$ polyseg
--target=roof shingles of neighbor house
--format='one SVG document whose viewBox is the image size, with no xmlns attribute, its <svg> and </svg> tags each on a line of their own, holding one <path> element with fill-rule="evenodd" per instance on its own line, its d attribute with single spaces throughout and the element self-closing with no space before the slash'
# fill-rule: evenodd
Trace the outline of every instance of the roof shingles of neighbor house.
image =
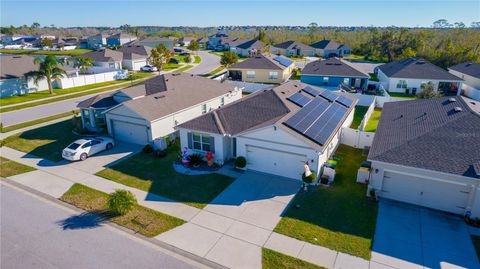
<svg viewBox="0 0 480 269">
<path fill-rule="evenodd" d="M 311 50 L 315 49 L 310 46 L 304 44 L 297 41 L 289 40 L 291 41 L 286 41 L 272 46 L 274 47 L 282 49 L 292 50 L 293 49 Z"/>
<path fill-rule="evenodd" d="M 97 108 L 95 109 L 102 108 L 109 108 L 114 106 L 118 104 L 118 102 L 114 99 L 112 94 L 110 93 L 103 93 L 105 94 L 100 94 L 79 102 L 77 106 L 79 108 Z"/>
<path fill-rule="evenodd" d="M 37 70 L 39 66 L 34 63 L 34 57 L 25 55 L 19 56 L 13 55 L 15 56 L 0 56 L 0 79 L 6 79 L 17 78 L 21 77 L 26 73 L 33 70 Z"/>
<path fill-rule="evenodd" d="M 257 50 L 265 48 L 265 43 L 261 41 L 256 39 L 253 39 L 246 42 L 240 44 L 236 46 L 237 48 L 246 49 L 255 49 Z"/>
<path fill-rule="evenodd" d="M 129 60 L 144 59 L 148 57 L 149 56 L 152 49 L 151 47 L 140 45 L 126 45 L 116 51 L 123 53 L 123 59 Z"/>
<path fill-rule="evenodd" d="M 421 58 L 410 57 L 400 60 L 395 61 L 385 64 L 381 65 L 378 67 L 386 76 L 391 77 L 397 78 L 416 79 L 423 79 L 446 80 L 461 81 L 462 79 L 457 77 L 443 69 Z"/>
<path fill-rule="evenodd" d="M 480 63 L 479 63 L 465 62 L 467 63 L 463 63 L 450 67 L 449 69 L 474 77 L 480 79 Z"/>
<path fill-rule="evenodd" d="M 100 62 L 122 61 L 123 57 L 123 53 L 119 51 L 115 51 L 110 49 L 99 49 L 97 50 L 88 52 L 83 54 L 82 56 L 91 58 L 95 61 Z"/>
<path fill-rule="evenodd" d="M 478 177 L 474 171 L 480 162 L 480 110 L 474 110 L 473 106 L 480 106 L 480 102 L 475 102 L 460 96 L 452 97 L 385 103 L 377 130 L 368 156 L 369 160 L 377 161 L 459 175 L 469 177 Z"/>
<path fill-rule="evenodd" d="M 298 138 L 317 150 L 323 150 L 323 146 L 314 142 L 301 134 L 284 125 L 284 122 L 298 112 L 301 108 L 288 100 L 287 98 L 293 94 L 299 92 L 307 86 L 312 86 L 296 81 L 290 81 L 274 88 L 259 91 L 232 103 L 179 125 L 178 128 L 183 128 L 203 132 L 228 135 L 235 135 L 270 125 L 274 125 L 292 135 Z M 346 119 L 342 119 L 336 129 L 337 131 Z M 329 140 L 334 136 L 335 132 L 331 132 Z M 354 105 L 347 111 L 353 110 Z M 351 100 L 355 104 L 357 100 Z M 317 88 L 318 91 L 324 91 L 321 89 Z"/>
<path fill-rule="evenodd" d="M 316 75 L 337 76 L 356 77 L 369 78 L 369 75 L 361 71 L 356 68 L 350 63 L 342 59 L 336 58 L 330 58 L 323 60 L 319 60 L 308 63 L 301 72 L 301 75 Z"/>
<path fill-rule="evenodd" d="M 343 45 L 333 40 L 322 40 L 320 41 L 319 41 L 310 45 L 311 47 L 319 49 L 330 50 L 335 50 L 341 47 Z"/>
<path fill-rule="evenodd" d="M 288 67 L 281 64 L 272 57 L 271 56 L 260 54 L 262 55 L 257 55 L 254 57 L 249 58 L 246 60 L 239 62 L 238 62 L 230 67 L 229 66 L 229 70 L 232 69 L 253 69 L 276 70 L 283 70 L 287 68 Z M 280 56 L 274 56 L 277 57 L 282 57 Z M 286 57 L 285 60 L 287 60 Z"/>
</svg>

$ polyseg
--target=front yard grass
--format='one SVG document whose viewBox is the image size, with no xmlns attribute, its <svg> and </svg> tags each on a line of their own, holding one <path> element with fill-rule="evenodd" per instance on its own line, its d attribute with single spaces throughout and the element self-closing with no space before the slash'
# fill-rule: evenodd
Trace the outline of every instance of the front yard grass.
<svg viewBox="0 0 480 269">
<path fill-rule="evenodd" d="M 292 76 L 289 78 L 292 80 L 300 80 L 300 69 L 298 68 L 294 70 Z"/>
<path fill-rule="evenodd" d="M 49 160 L 56 162 L 62 160 L 61 152 L 68 145 L 81 137 L 72 133 L 73 126 L 71 119 L 38 128 L 30 130 L 7 137 L 4 141 L 5 146 Z"/>
<path fill-rule="evenodd" d="M 63 194 L 60 200 L 92 213 L 97 214 L 103 219 L 111 221 L 148 237 L 152 237 L 176 227 L 185 223 L 183 220 L 153 210 L 139 205 L 134 206 L 133 209 L 124 215 L 115 215 L 108 210 L 108 194 L 85 186 L 80 184 L 74 184 L 67 192 Z"/>
<path fill-rule="evenodd" d="M 387 93 L 392 97 L 407 99 L 410 100 L 414 100 L 418 98 L 414 95 L 408 94 L 408 95 L 404 93 L 392 92 Z"/>
<path fill-rule="evenodd" d="M 176 71 L 180 72 L 184 72 L 192 68 L 194 66 L 192 65 L 186 65 L 181 68 Z"/>
<path fill-rule="evenodd" d="M 25 122 L 19 124 L 11 125 L 6 127 L 2 127 L 0 130 L 1 133 L 5 133 L 9 132 L 23 128 L 39 124 L 63 118 L 70 116 L 72 116 L 79 113 L 79 110 L 74 110 L 74 111 L 62 113 L 31 121 Z"/>
<path fill-rule="evenodd" d="M 179 64 L 172 63 L 168 63 L 166 64 L 162 67 L 163 72 L 164 71 L 169 71 L 180 68 L 183 65 Z"/>
<path fill-rule="evenodd" d="M 148 192 L 169 198 L 199 208 L 204 207 L 234 181 L 232 178 L 217 174 L 200 175 L 194 176 L 184 175 L 176 172 L 173 167 L 173 163 L 176 159 L 177 155 L 180 150 L 178 145 L 169 148 L 166 158 L 157 158 L 150 154 L 139 153 L 124 161 L 98 172 L 97 175 L 116 182 Z"/>
<path fill-rule="evenodd" d="M 318 187 L 313 191 L 298 193 L 285 215 L 273 231 L 331 249 L 367 259 L 371 259 L 371 248 L 374 235 L 378 208 L 378 204 L 366 199 L 367 185 L 356 183 L 357 171 L 362 161 L 366 160 L 361 149 L 357 149 L 340 144 L 335 156 L 339 160 L 336 169 L 336 176 L 333 184 L 330 188 Z M 299 204 L 299 209 L 294 205 Z"/>
<path fill-rule="evenodd" d="M 262 269 L 277 269 L 281 268 L 288 269 L 321 269 L 323 268 L 318 266 L 296 258 L 271 250 L 270 249 L 262 248 Z"/>
<path fill-rule="evenodd" d="M 364 131 L 369 132 L 375 132 L 377 128 L 381 115 L 382 110 L 380 109 L 382 108 L 375 108 L 370 118 L 364 128 Z"/>
<path fill-rule="evenodd" d="M 221 66 L 217 68 L 216 69 L 211 71 L 212 72 L 207 73 L 206 76 L 211 76 L 215 75 L 225 69 L 225 67 L 223 66 Z"/>
<path fill-rule="evenodd" d="M 471 238 L 479 260 L 480 262 L 480 236 L 471 235 Z"/>
<path fill-rule="evenodd" d="M 365 116 L 366 112 L 367 112 L 369 107 L 367 106 L 356 106 L 355 109 L 354 114 L 354 118 L 350 127 L 350 128 L 355 129 L 357 129 L 360 125 Z"/>
<path fill-rule="evenodd" d="M 35 168 L 22 164 L 13 161 L 2 157 L 0 157 L 0 177 L 8 177 L 24 173 L 29 172 L 36 170 Z"/>
</svg>

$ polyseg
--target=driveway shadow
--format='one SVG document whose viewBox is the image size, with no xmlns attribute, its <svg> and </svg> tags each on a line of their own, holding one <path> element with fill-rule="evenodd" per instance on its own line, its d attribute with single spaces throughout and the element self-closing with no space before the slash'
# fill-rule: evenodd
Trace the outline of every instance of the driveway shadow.
<svg viewBox="0 0 480 269">
<path fill-rule="evenodd" d="M 104 224 L 103 223 L 115 216 L 107 211 L 103 210 L 101 211 L 84 212 L 78 215 L 73 215 L 63 220 L 57 222 L 57 224 L 63 228 L 63 230 L 89 229 L 100 227 Z"/>
</svg>

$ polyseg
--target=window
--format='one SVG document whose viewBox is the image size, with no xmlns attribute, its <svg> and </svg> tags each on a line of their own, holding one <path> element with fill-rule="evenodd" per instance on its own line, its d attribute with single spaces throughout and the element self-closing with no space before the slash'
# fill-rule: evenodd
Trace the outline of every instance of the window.
<svg viewBox="0 0 480 269">
<path fill-rule="evenodd" d="M 206 104 L 202 104 L 201 111 L 202 109 L 202 114 L 205 114 L 207 111 L 207 105 Z"/>
<path fill-rule="evenodd" d="M 81 148 L 83 149 L 86 148 L 91 147 L 92 143 L 90 142 L 85 143 L 84 146 L 83 144 Z"/>
<path fill-rule="evenodd" d="M 269 72 L 269 79 L 273 79 L 272 80 L 274 79 L 278 79 L 278 72 Z"/>
<path fill-rule="evenodd" d="M 347 85 L 349 85 L 350 81 L 350 79 L 348 78 L 344 78 L 343 83 Z"/>
<path fill-rule="evenodd" d="M 329 78 L 330 77 L 323 77 L 323 82 L 324 84 L 328 84 Z"/>
<path fill-rule="evenodd" d="M 220 100 L 220 104 L 222 107 L 225 103 L 225 98 L 223 97 L 222 96 Z"/>
<path fill-rule="evenodd" d="M 255 71 L 247 71 L 247 78 L 255 78 Z"/>
<path fill-rule="evenodd" d="M 210 136 L 202 134 L 198 134 L 194 133 L 192 135 L 193 149 L 203 151 L 209 151 L 211 150 L 210 141 Z"/>
<path fill-rule="evenodd" d="M 82 111 L 84 122 L 86 125 L 90 125 L 90 111 L 85 109 L 86 110 L 82 110 Z"/>
<path fill-rule="evenodd" d="M 399 80 L 396 87 L 399 88 L 401 88 L 406 89 L 407 87 L 407 81 L 405 80 Z"/>
</svg>

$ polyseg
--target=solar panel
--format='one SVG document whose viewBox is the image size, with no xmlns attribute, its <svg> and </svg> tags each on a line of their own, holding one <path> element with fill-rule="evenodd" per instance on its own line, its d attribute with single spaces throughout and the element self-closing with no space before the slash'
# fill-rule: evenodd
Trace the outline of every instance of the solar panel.
<svg viewBox="0 0 480 269">
<path fill-rule="evenodd" d="M 341 105 L 336 103 L 332 103 L 328 108 L 311 126 L 305 133 L 307 137 L 321 145 L 325 145 L 325 144 L 346 113 L 347 109 Z"/>
<path fill-rule="evenodd" d="M 307 97 L 299 93 L 296 93 L 286 98 L 290 101 L 301 107 L 305 106 L 306 104 L 310 102 L 310 98 Z"/>
<path fill-rule="evenodd" d="M 290 60 L 282 57 L 281 56 L 277 56 L 273 58 L 274 60 L 278 62 L 282 65 L 286 67 L 290 66 L 290 65 L 294 62 Z"/>
<path fill-rule="evenodd" d="M 353 102 L 352 100 L 344 96 L 340 96 L 336 101 L 345 106 L 349 108 L 352 106 Z"/>
<path fill-rule="evenodd" d="M 324 91 L 320 93 L 320 97 L 321 96 L 330 101 L 331 102 L 335 101 L 339 96 L 339 95 L 333 93 L 328 90 L 324 90 Z"/>
<path fill-rule="evenodd" d="M 319 98 L 315 98 L 306 105 L 298 112 L 286 121 L 284 124 L 288 126 L 298 132 L 303 134 L 328 107 L 331 104 L 323 99 Z"/>
<path fill-rule="evenodd" d="M 319 95 L 320 93 L 321 92 L 309 86 L 306 87 L 302 90 L 304 91 L 311 95 L 315 97 Z"/>
</svg>

